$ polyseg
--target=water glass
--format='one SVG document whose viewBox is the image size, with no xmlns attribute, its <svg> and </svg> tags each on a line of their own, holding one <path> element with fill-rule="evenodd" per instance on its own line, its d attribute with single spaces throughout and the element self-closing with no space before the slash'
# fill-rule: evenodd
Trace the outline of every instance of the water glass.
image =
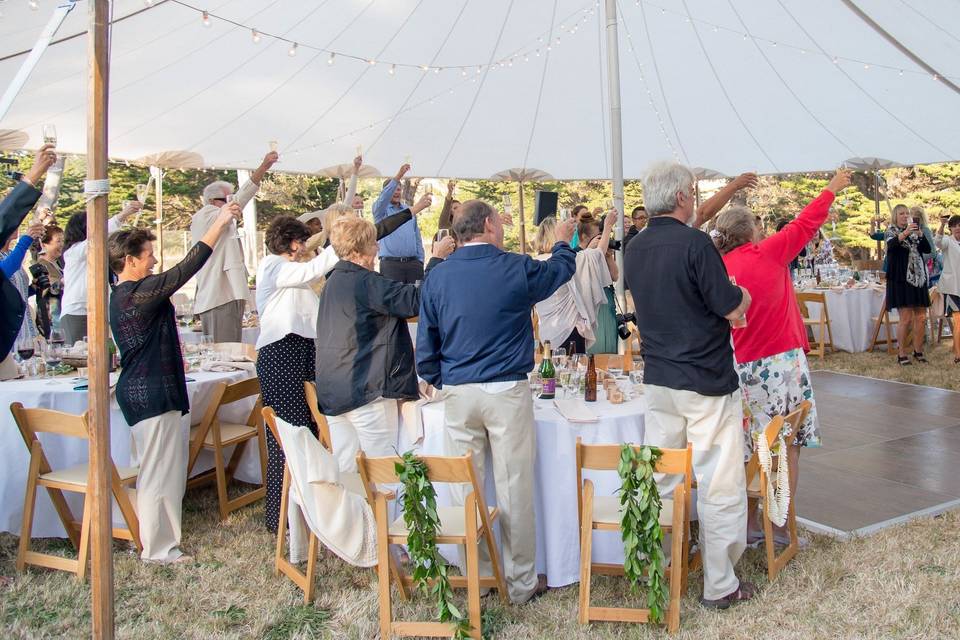
<svg viewBox="0 0 960 640">
<path fill-rule="evenodd" d="M 202 359 L 206 360 L 210 355 L 212 351 L 213 339 L 210 335 L 205 334 L 200 337 L 200 354 Z"/>
<path fill-rule="evenodd" d="M 542 389 L 542 380 L 540 374 L 537 372 L 531 372 L 527 374 L 531 393 L 534 399 L 538 397 Z"/>
</svg>

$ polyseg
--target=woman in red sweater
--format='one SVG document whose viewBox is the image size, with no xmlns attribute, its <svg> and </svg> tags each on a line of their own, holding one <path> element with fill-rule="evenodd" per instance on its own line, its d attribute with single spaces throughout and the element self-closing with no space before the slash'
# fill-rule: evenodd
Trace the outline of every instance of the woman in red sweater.
<svg viewBox="0 0 960 640">
<path fill-rule="evenodd" d="M 732 329 L 736 363 L 744 405 L 746 457 L 751 454 L 755 435 L 761 432 L 776 415 L 785 416 L 806 400 L 813 403 L 813 390 L 805 354 L 809 346 L 793 286 L 789 265 L 825 222 L 836 193 L 850 184 L 849 172 L 840 169 L 830 181 L 825 190 L 804 209 L 797 218 L 773 235 L 761 240 L 752 211 L 744 207 L 732 207 L 717 218 L 715 241 L 730 275 L 736 279 L 736 283 L 751 292 L 754 301 L 747 313 L 747 327 Z M 800 446 L 820 446 L 815 407 L 801 426 L 788 453 L 791 495 L 796 496 Z M 762 535 L 756 525 L 755 514 L 750 514 L 749 538 L 757 539 Z M 777 531 L 777 540 L 788 541 L 785 531 Z"/>
</svg>

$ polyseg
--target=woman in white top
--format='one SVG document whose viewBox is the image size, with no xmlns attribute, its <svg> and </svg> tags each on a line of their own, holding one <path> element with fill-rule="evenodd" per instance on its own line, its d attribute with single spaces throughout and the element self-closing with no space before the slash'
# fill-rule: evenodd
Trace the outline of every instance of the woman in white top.
<svg viewBox="0 0 960 640">
<path fill-rule="evenodd" d="M 560 287 L 547 299 L 536 304 L 535 308 L 539 321 L 539 337 L 541 341 L 549 341 L 556 346 L 569 347 L 570 342 L 577 353 L 585 353 L 595 340 L 595 329 L 598 307 L 607 300 L 604 288 L 613 283 L 605 257 L 611 234 L 617 218 L 616 212 L 612 211 L 605 217 L 602 232 L 590 242 L 589 246 L 577 252 L 575 273 L 572 279 Z M 556 219 L 551 217 L 543 221 L 539 227 L 536 235 L 537 259 L 544 260 L 550 258 L 552 248 L 556 241 L 555 233 Z"/>
<path fill-rule="evenodd" d="M 87 336 L 87 263 L 86 210 L 71 215 L 64 230 L 63 269 L 63 292 L 60 304 L 60 324 L 67 345 L 71 345 Z M 121 212 L 108 220 L 108 235 L 119 230 L 125 219 L 142 209 L 142 204 L 137 201 L 130 201 Z"/>
<path fill-rule="evenodd" d="M 334 267 L 338 259 L 332 247 L 323 250 L 315 257 L 307 261 L 300 261 L 310 234 L 307 226 L 293 217 L 281 216 L 272 221 L 265 234 L 265 243 L 270 253 L 260 263 L 257 275 L 257 292 L 256 299 L 260 322 L 260 332 L 256 346 L 258 353 L 256 368 L 260 382 L 263 405 L 273 408 L 278 417 L 293 425 L 308 426 L 315 435 L 317 430 L 306 402 L 303 383 L 315 380 L 315 345 L 318 298 L 311 286 Z M 268 455 L 265 518 L 266 527 L 272 532 L 277 532 L 282 486 L 282 475 L 285 459 L 282 450 L 269 431 L 267 435 Z"/>
<path fill-rule="evenodd" d="M 935 239 L 935 245 L 942 253 L 943 263 L 941 275 L 937 287 L 943 296 L 945 315 L 952 320 L 954 364 L 960 364 L 960 215 L 941 215 L 941 223 Z M 945 225 L 949 230 L 949 235 L 943 235 Z"/>
</svg>

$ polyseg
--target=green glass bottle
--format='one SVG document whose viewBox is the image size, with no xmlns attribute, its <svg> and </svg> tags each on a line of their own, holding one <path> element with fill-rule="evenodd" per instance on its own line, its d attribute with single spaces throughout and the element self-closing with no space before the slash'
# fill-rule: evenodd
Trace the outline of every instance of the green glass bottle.
<svg viewBox="0 0 960 640">
<path fill-rule="evenodd" d="M 556 377 L 556 373 L 554 365 L 552 361 L 552 350 L 549 341 L 545 341 L 544 346 L 543 359 L 540 366 L 540 373 L 542 384 L 541 399 L 555 399 Z"/>
</svg>

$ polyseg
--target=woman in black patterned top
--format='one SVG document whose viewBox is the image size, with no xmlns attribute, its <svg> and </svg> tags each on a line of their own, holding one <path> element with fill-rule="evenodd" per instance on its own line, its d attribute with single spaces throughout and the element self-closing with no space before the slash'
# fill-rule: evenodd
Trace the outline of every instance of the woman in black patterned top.
<svg viewBox="0 0 960 640">
<path fill-rule="evenodd" d="M 154 275 L 153 234 L 144 228 L 114 232 L 109 239 L 110 268 L 120 277 L 110 299 L 110 322 L 114 339 L 120 350 L 122 369 L 116 390 L 118 403 L 131 430 L 131 458 L 139 467 L 137 486 L 137 504 L 143 560 L 164 563 L 190 561 L 180 549 L 182 499 L 185 488 L 188 454 L 188 427 L 181 418 L 190 411 L 175 313 L 170 297 L 200 270 L 211 254 L 224 229 L 241 214 L 237 203 L 223 206 L 216 220 L 199 242 L 190 249 L 184 259 L 170 270 Z"/>
</svg>

